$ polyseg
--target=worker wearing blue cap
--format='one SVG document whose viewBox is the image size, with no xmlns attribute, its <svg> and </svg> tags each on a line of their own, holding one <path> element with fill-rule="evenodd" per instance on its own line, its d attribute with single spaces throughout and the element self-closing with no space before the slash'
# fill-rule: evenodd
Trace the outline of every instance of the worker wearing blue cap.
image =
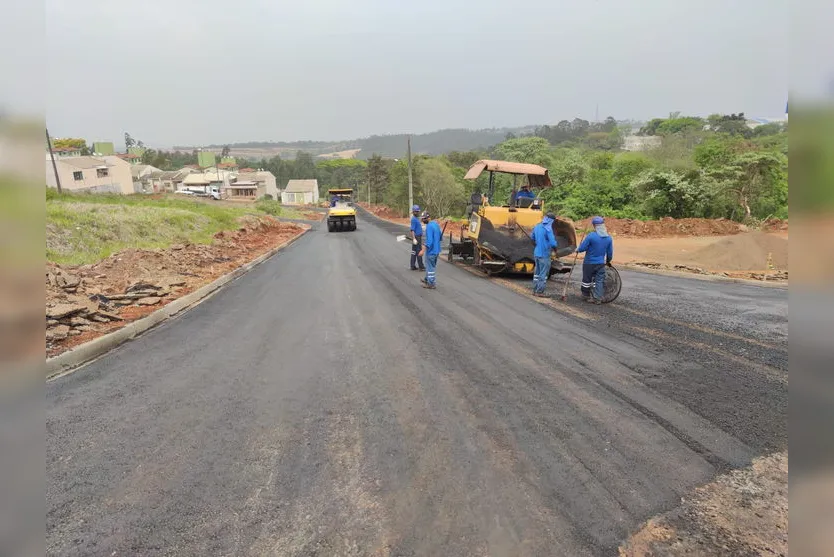
<svg viewBox="0 0 834 557">
<path fill-rule="evenodd" d="M 584 239 L 576 251 L 580 253 L 586 252 L 583 264 L 583 275 L 581 287 L 582 298 L 587 302 L 592 302 L 596 304 L 601 304 L 604 290 L 605 272 L 605 266 L 610 265 L 613 258 L 613 241 L 606 229 L 603 218 L 599 216 L 594 216 L 591 222 L 594 230 L 586 235 Z M 593 294 L 591 290 L 593 285 Z"/>
<path fill-rule="evenodd" d="M 420 208 L 417 204 L 412 207 L 412 215 L 410 223 L 410 230 L 412 237 L 412 249 L 410 263 L 411 270 L 417 270 L 424 271 L 425 269 L 423 258 L 420 254 L 422 247 L 423 228 L 419 217 L 420 213 Z"/>
</svg>

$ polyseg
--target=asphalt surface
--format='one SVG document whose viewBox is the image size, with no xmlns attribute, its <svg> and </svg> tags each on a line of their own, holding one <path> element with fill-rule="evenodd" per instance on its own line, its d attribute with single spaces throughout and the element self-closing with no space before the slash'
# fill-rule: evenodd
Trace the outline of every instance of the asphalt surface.
<svg viewBox="0 0 834 557">
<path fill-rule="evenodd" d="M 616 555 L 618 544 L 645 519 L 676 506 L 691 490 L 725 469 L 747 465 L 753 456 L 787 448 L 787 291 L 623 272 L 623 294 L 614 304 L 600 307 L 560 301 L 561 283 L 548 286 L 555 300 L 536 300 L 523 295 L 527 281 L 487 278 L 446 262 L 439 264 L 437 291 L 421 289 L 418 273 L 407 270 L 410 245 L 394 241 L 402 229 L 364 215 L 356 232 L 328 233 L 322 226 L 195 308 L 74 373 L 47 383 L 47 550 L 49 555 L 300 555 L 493 556 Z"/>
</svg>

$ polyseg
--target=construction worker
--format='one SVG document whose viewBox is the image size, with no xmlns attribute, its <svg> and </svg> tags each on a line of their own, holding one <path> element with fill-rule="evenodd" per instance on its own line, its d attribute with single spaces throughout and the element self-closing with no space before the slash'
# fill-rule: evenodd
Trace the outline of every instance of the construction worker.
<svg viewBox="0 0 834 557">
<path fill-rule="evenodd" d="M 417 204 L 412 207 L 412 215 L 410 225 L 410 230 L 412 237 L 412 249 L 410 261 L 410 269 L 414 271 L 418 270 L 425 271 L 425 268 L 421 251 L 422 245 L 423 229 L 419 218 L 420 208 Z"/>
<path fill-rule="evenodd" d="M 330 208 L 335 207 L 339 199 L 338 195 L 333 194 L 330 200 Z"/>
<path fill-rule="evenodd" d="M 539 297 L 545 297 L 544 292 L 549 275 L 551 266 L 551 250 L 557 248 L 557 243 L 552 226 L 556 216 L 552 213 L 547 213 L 543 218 L 541 222 L 534 227 L 531 236 L 535 246 L 534 250 L 535 266 L 533 281 L 533 295 Z"/>
<path fill-rule="evenodd" d="M 425 241 L 425 245 L 419 253 L 421 256 L 426 254 L 426 274 L 425 278 L 421 279 L 424 288 L 432 289 L 436 289 L 436 268 L 441 249 L 442 233 L 438 223 L 430 218 L 429 211 L 424 211 L 421 216 L 422 223 L 426 224 Z"/>
<path fill-rule="evenodd" d="M 584 301 L 601 304 L 604 291 L 605 273 L 605 266 L 610 265 L 613 258 L 613 241 L 606 229 L 602 216 L 594 216 L 591 222 L 594 230 L 587 234 L 576 251 L 580 253 L 586 252 L 583 264 L 583 276 L 581 286 L 581 291 Z M 592 285 L 594 289 L 592 293 L 591 289 Z"/>
<path fill-rule="evenodd" d="M 525 198 L 535 199 L 535 194 L 531 190 L 529 184 L 524 184 L 516 195 L 516 199 Z"/>
</svg>

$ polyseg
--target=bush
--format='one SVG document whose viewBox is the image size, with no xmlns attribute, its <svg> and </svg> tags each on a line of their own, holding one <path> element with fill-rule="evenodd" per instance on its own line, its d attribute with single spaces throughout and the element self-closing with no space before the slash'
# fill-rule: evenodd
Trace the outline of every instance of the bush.
<svg viewBox="0 0 834 557">
<path fill-rule="evenodd" d="M 281 205 L 278 201 L 270 199 L 266 199 L 264 195 L 264 198 L 262 198 L 256 202 L 255 207 L 257 210 L 272 216 L 276 216 L 277 217 L 282 215 L 283 209 Z"/>
</svg>

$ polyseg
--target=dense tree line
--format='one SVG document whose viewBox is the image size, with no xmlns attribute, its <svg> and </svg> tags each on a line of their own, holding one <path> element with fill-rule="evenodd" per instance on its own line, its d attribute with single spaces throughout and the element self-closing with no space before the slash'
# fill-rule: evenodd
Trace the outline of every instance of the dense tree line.
<svg viewBox="0 0 834 557">
<path fill-rule="evenodd" d="M 715 115 L 705 119 L 672 114 L 669 118 L 652 120 L 641 129 L 642 134 L 662 136 L 660 147 L 647 152 L 624 152 L 620 150 L 621 131 L 612 117 L 596 125 L 577 119 L 551 127 L 541 126 L 526 136 L 509 138 L 489 149 L 450 153 L 437 157 L 418 156 L 414 158 L 414 198 L 438 215 L 461 216 L 472 190 L 486 191 L 485 176 L 473 183 L 462 179 L 467 168 L 476 160 L 487 157 L 542 165 L 549 169 L 554 186 L 542 194 L 548 206 L 562 215 L 576 219 L 598 214 L 624 218 L 698 217 L 731 219 L 745 221 L 774 217 L 787 218 L 787 128 L 785 124 L 766 124 L 750 129 L 743 114 Z M 373 201 L 384 203 L 407 214 L 407 169 L 404 161 L 385 160 L 377 155 L 369 159 L 367 172 Z M 495 203 L 507 201 L 513 186 L 512 180 L 503 175 L 496 183 Z"/>
</svg>

